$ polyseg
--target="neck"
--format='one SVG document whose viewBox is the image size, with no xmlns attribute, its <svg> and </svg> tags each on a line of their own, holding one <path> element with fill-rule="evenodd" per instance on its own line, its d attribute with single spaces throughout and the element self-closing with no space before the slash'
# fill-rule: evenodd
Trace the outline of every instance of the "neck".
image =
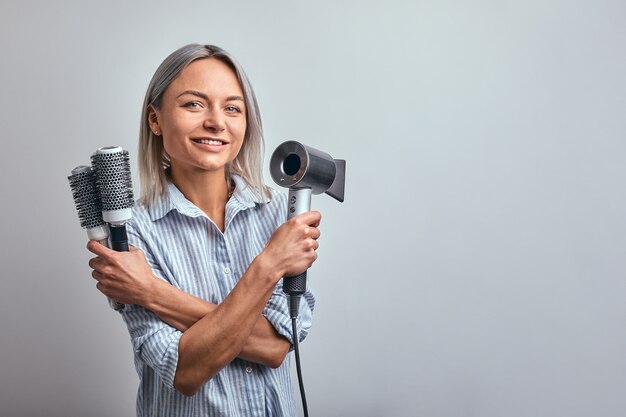
<svg viewBox="0 0 626 417">
<path fill-rule="evenodd" d="M 225 207 L 227 202 L 230 197 L 230 179 L 226 179 L 225 170 L 208 171 L 202 170 L 183 171 L 172 166 L 170 171 L 173 182 L 186 198 L 203 211 L 218 227 L 222 232 L 224 231 L 225 211 Z"/>
</svg>

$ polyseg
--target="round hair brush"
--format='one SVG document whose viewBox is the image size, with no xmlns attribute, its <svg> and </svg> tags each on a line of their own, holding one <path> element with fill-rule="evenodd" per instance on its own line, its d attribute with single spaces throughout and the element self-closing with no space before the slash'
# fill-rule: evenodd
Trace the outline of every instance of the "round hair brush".
<svg viewBox="0 0 626 417">
<path fill-rule="evenodd" d="M 132 218 L 132 208 L 134 204 L 129 157 L 128 152 L 119 147 L 110 146 L 98 149 L 92 156 L 92 166 L 96 173 L 96 185 L 99 193 L 102 206 L 102 216 L 104 221 L 109 223 L 110 227 L 112 248 L 117 251 L 128 251 L 128 241 L 125 223 Z"/>
<path fill-rule="evenodd" d="M 95 174 L 91 166 L 79 166 L 72 170 L 68 179 L 77 211 L 81 227 L 86 229 L 89 240 L 96 240 L 103 245 L 108 247 L 109 230 L 102 217 L 102 208 L 100 199 L 97 191 Z M 116 301 L 109 298 L 109 303 L 113 309 L 118 310 L 122 309 L 124 305 Z"/>
<path fill-rule="evenodd" d="M 71 175 L 68 178 L 76 207 L 81 227 L 87 230 L 87 234 L 90 240 L 96 240 L 103 244 L 107 244 L 109 233 L 108 229 L 102 217 L 102 209 L 96 186 L 95 175 L 91 167 L 82 165 L 77 167 L 71 171 Z"/>
</svg>

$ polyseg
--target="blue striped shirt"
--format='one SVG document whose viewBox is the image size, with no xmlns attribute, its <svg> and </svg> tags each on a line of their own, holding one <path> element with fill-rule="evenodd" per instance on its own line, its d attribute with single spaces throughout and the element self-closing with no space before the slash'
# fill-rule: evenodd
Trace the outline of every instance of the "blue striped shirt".
<svg viewBox="0 0 626 417">
<path fill-rule="evenodd" d="M 264 248 L 273 231 L 285 221 L 287 204 L 285 194 L 274 191 L 272 200 L 261 200 L 240 177 L 233 175 L 236 187 L 226 206 L 224 233 L 198 208 L 184 197 L 182 193 L 170 182 L 165 196 L 156 204 L 150 207 L 136 206 L 133 212 L 133 218 L 127 225 L 130 243 L 143 250 L 156 276 L 184 291 L 215 304 L 220 304 L 233 288 L 253 260 Z M 127 305 L 121 312 L 129 330 L 134 351 L 134 359 L 140 382 L 137 399 L 137 415 L 141 417 L 166 416 L 176 417 L 195 416 L 227 417 L 296 416 L 296 411 L 290 373 L 290 354 L 281 366 L 275 369 L 237 358 L 202 386 L 196 395 L 188 397 L 175 390 L 173 385 L 178 358 L 178 345 L 182 333 L 159 319 L 154 313 L 136 305 Z M 263 314 L 279 333 L 292 341 L 291 327 L 286 296 L 282 293 L 282 279 L 276 287 L 265 308 Z M 308 290 L 301 303 L 298 320 L 299 340 L 304 340 L 311 325 L 314 297 Z"/>
</svg>

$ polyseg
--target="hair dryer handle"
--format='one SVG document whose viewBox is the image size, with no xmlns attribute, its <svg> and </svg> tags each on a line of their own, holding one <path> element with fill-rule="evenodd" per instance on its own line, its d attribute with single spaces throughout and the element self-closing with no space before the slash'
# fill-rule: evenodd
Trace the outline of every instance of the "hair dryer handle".
<svg viewBox="0 0 626 417">
<path fill-rule="evenodd" d="M 286 294 L 291 295 L 301 295 L 305 293 L 306 287 L 307 271 L 306 271 L 296 276 L 290 277 L 284 277 L 283 286 L 283 290 Z"/>
<path fill-rule="evenodd" d="M 298 316 L 299 304 L 300 297 L 305 293 L 306 289 L 307 271 L 304 272 L 296 276 L 283 278 L 283 291 L 291 297 L 290 308 L 290 314 L 292 318 Z"/>
<path fill-rule="evenodd" d="M 300 297 L 306 292 L 306 287 L 307 271 L 304 272 L 296 276 L 283 278 L 283 290 L 289 297 L 289 306 L 291 318 L 298 317 Z M 312 188 L 290 188 L 288 198 L 288 219 L 310 210 L 311 204 Z"/>
</svg>

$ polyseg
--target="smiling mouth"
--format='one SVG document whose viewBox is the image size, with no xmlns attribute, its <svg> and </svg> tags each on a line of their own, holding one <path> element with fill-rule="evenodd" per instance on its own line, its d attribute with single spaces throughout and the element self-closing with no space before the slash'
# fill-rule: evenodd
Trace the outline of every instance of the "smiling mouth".
<svg viewBox="0 0 626 417">
<path fill-rule="evenodd" d="M 215 139 L 192 139 L 193 142 L 202 144 L 211 145 L 223 145 L 227 144 L 227 143 L 221 140 Z"/>
</svg>

